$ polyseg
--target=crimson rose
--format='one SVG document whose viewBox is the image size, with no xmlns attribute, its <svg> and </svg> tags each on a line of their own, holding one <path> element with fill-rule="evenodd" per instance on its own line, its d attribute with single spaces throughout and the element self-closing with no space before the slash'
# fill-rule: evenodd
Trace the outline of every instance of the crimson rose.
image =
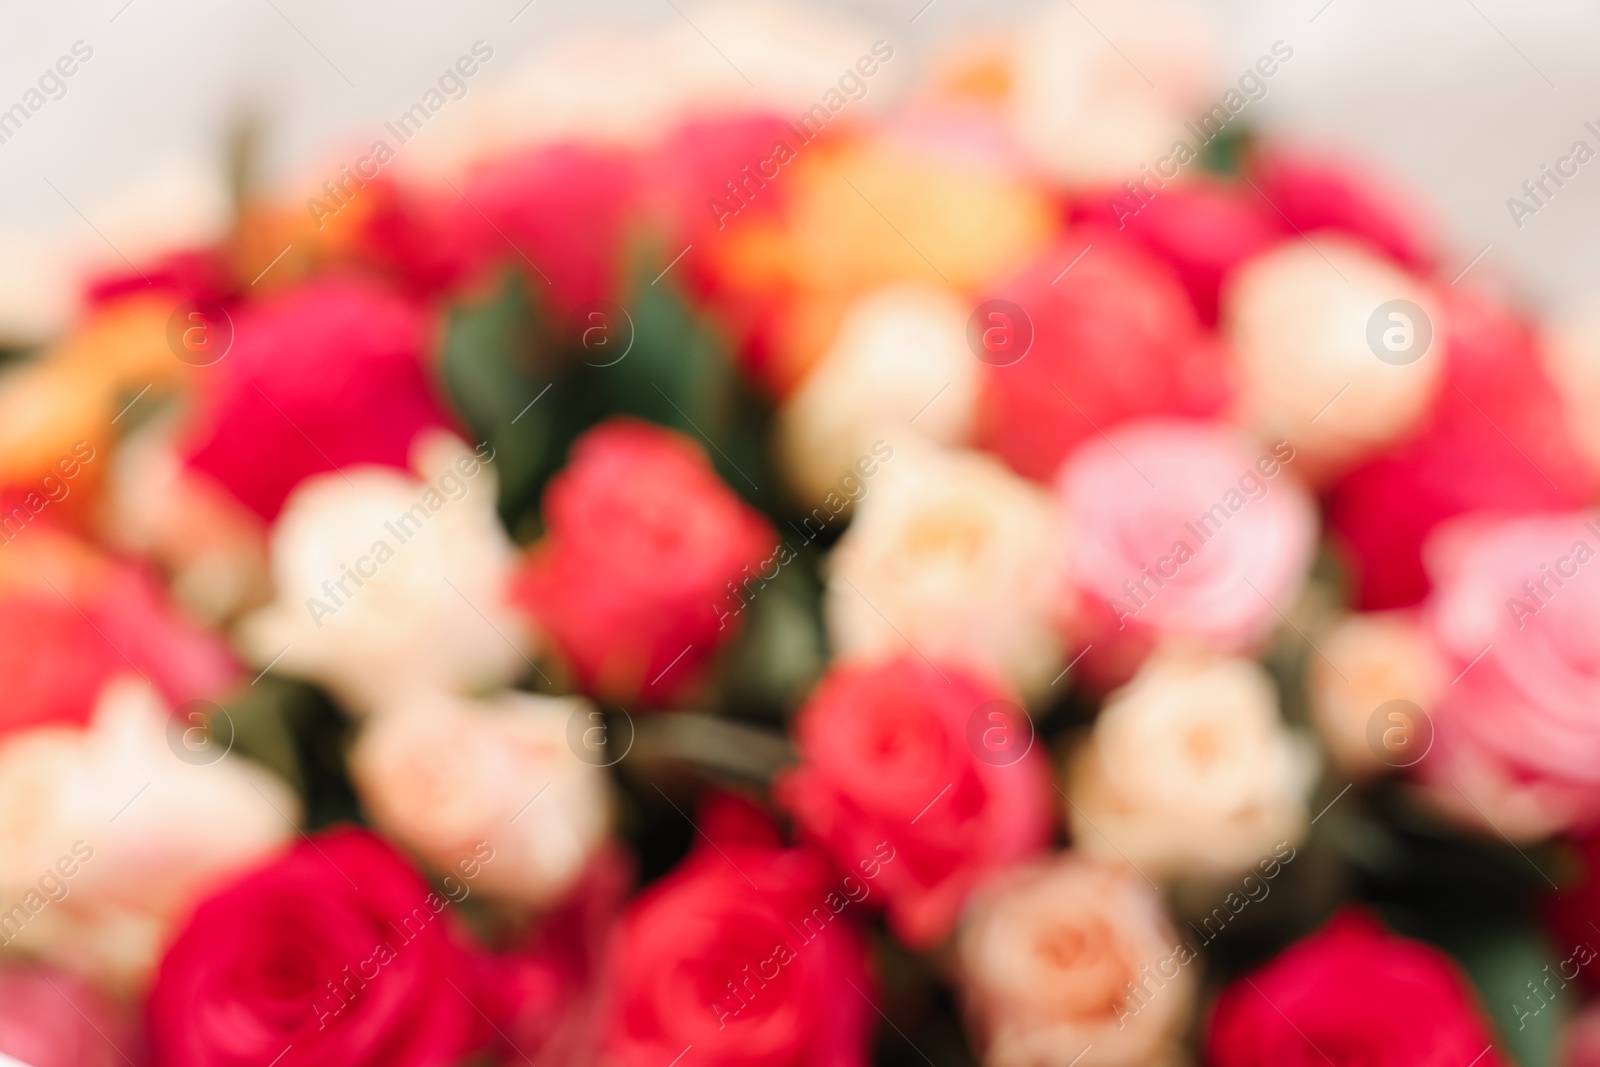
<svg viewBox="0 0 1600 1067">
<path fill-rule="evenodd" d="M 692 1045 L 694 1063 L 703 1067 L 866 1067 L 873 1011 L 863 943 L 849 911 L 872 890 L 868 875 L 833 878 L 824 859 L 809 850 L 779 848 L 771 826 L 713 805 L 699 819 L 704 841 L 676 870 L 644 892 L 626 910 L 613 931 L 604 986 L 608 997 L 602 1062 L 627 1067 L 668 1067 Z"/>
<path fill-rule="evenodd" d="M 173 1067 L 451 1067 L 484 1044 L 489 1030 L 474 1001 L 479 962 L 454 936 L 445 909 L 451 901 L 433 891 L 394 849 L 367 831 L 345 828 L 306 839 L 287 854 L 200 904 L 165 956 L 149 1001 L 148 1022 L 157 1062 Z"/>
<path fill-rule="evenodd" d="M 1436 948 L 1389 934 L 1372 917 L 1346 910 L 1317 933 L 1295 944 L 1264 968 L 1225 989 L 1213 1008 L 1206 1040 L 1207 1060 L 1214 1067 L 1317 1067 L 1330 1063 L 1367 1065 L 1371 1067 L 1500 1067 L 1505 1062 L 1491 1044 L 1490 1032 L 1457 965 Z"/>
</svg>

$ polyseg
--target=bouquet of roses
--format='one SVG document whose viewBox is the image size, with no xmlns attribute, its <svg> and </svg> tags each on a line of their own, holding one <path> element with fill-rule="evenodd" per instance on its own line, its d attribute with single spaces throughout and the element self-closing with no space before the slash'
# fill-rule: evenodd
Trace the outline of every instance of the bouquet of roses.
<svg viewBox="0 0 1600 1067">
<path fill-rule="evenodd" d="M 1287 40 L 1219 92 L 1186 23 L 1162 5 L 1070 4 L 1015 36 L 971 41 L 915 73 L 892 38 L 758 8 L 627 45 L 605 91 L 535 67 L 456 104 L 466 144 L 379 143 L 305 202 L 244 188 L 228 236 L 85 278 L 74 323 L 45 346 L 7 351 L 0 389 L 0 1052 L 37 1067 L 440 1067 L 470 1063 L 700 1067 L 982 1063 L 992 1067 L 1343 1064 L 1450 1067 L 1600 1062 L 1600 1011 L 1586 1008 L 1600 934 L 1600 604 L 1600 437 L 1600 332 L 1541 326 L 1446 258 L 1414 205 L 1343 160 L 1249 134 L 1246 110 L 1293 61 Z M 858 59 L 816 82 L 776 58 L 757 103 L 732 109 L 672 57 L 725 35 L 803 51 L 825 38 Z"/>
</svg>

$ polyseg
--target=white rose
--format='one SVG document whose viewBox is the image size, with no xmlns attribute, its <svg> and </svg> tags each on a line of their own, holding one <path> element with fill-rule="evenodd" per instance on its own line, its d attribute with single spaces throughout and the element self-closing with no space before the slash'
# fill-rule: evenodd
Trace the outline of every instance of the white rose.
<svg viewBox="0 0 1600 1067">
<path fill-rule="evenodd" d="M 369 721 L 350 757 L 351 773 L 365 807 L 377 825 L 440 871 L 450 871 L 482 841 L 493 849 L 493 859 L 483 865 L 473 887 L 502 898 L 533 905 L 552 903 L 576 881 L 592 854 L 606 839 L 610 812 L 607 774 L 600 768 L 580 759 L 568 745 L 568 723 L 574 712 L 591 706 L 582 700 L 511 693 L 480 703 L 441 693 L 423 693 Z"/>
<path fill-rule="evenodd" d="M 964 341 L 968 308 L 954 293 L 933 286 L 905 285 L 885 289 L 859 300 L 848 312 L 829 350 L 778 412 L 778 454 L 790 481 L 806 504 L 820 504 L 830 491 L 848 494 L 863 480 L 854 468 L 876 439 L 913 425 L 922 436 L 943 445 L 965 445 L 971 435 L 979 385 L 978 363 Z"/>
<path fill-rule="evenodd" d="M 270 773 L 236 756 L 218 755 L 214 762 L 192 763 L 177 754 L 188 750 L 168 732 L 178 729 L 154 691 L 138 679 L 124 678 L 107 684 L 89 727 L 48 726 L 10 735 L 0 743 L 0 940 L 100 981 L 121 985 L 142 981 L 157 961 L 174 924 L 223 881 L 256 862 L 294 835 L 300 805 L 290 790 Z"/>
<path fill-rule="evenodd" d="M 1128 868 L 1069 852 L 1005 874 L 975 896 L 956 943 L 964 1000 L 975 1031 L 985 1048 L 984 1067 L 1144 1067 L 1161 1062 L 1189 1018 L 1197 985 L 1197 953 L 1176 938 L 1158 893 Z"/>
<path fill-rule="evenodd" d="M 824 613 L 832 646 L 842 659 L 873 659 L 910 650 L 933 661 L 965 663 L 1005 680 L 1025 694 L 1047 686 L 1062 653 L 1052 619 L 1057 587 L 1055 512 L 1047 492 L 1015 475 L 994 458 L 975 452 L 940 449 L 912 439 L 901 439 L 885 464 L 828 560 Z"/>
<path fill-rule="evenodd" d="M 244 619 L 239 630 L 240 645 L 253 660 L 327 685 L 353 712 L 364 713 L 420 686 L 462 692 L 506 682 L 523 666 L 526 636 L 506 602 L 506 585 L 515 551 L 498 520 L 493 469 L 445 435 L 428 435 L 416 450 L 418 478 L 384 467 L 355 467 L 309 477 L 292 492 L 270 535 L 271 568 L 278 599 Z"/>
<path fill-rule="evenodd" d="M 1260 665 L 1245 659 L 1193 659 L 1156 653 L 1128 685 L 1109 696 L 1088 740 L 1071 759 L 1067 813 L 1078 848 L 1111 860 L 1122 858 L 1150 877 L 1192 874 L 1226 876 L 1245 870 L 1278 841 L 1298 842 L 1307 828 L 1305 803 L 1316 774 L 1311 750 L 1287 730 L 1280 717 L 1274 685 Z"/>
<path fill-rule="evenodd" d="M 1019 139 L 1060 181 L 1080 187 L 1142 180 L 1141 164 L 1154 168 L 1179 139 L 1194 143 L 1182 126 L 1188 113 L 1204 110 L 1215 64 L 1210 28 L 1191 5 L 1154 0 L 1077 0 L 1055 6 L 1018 44 L 1010 106 L 1011 127 Z"/>
<path fill-rule="evenodd" d="M 1267 440 L 1286 438 L 1300 451 L 1307 469 L 1325 474 L 1351 463 L 1411 429 L 1428 411 L 1442 372 L 1445 329 L 1438 306 L 1420 283 L 1349 237 L 1320 230 L 1305 237 L 1290 238 L 1245 263 L 1224 287 L 1222 317 L 1239 366 L 1241 417 Z M 1396 299 L 1421 307 L 1422 319 L 1402 310 L 1400 320 L 1379 309 Z M 1389 362 L 1413 357 L 1385 345 L 1418 345 L 1431 333 L 1427 350 L 1407 363 Z M 1378 319 L 1378 348 L 1369 343 L 1369 327 Z"/>
</svg>

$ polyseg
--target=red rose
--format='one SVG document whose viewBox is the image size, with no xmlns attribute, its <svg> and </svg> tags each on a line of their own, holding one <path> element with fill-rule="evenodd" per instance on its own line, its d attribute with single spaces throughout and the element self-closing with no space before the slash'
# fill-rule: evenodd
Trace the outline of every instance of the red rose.
<svg viewBox="0 0 1600 1067">
<path fill-rule="evenodd" d="M 836 667 L 824 678 L 802 709 L 796 727 L 801 766 L 779 782 L 778 795 L 806 832 L 820 842 L 841 869 L 852 873 L 879 865 L 878 842 L 884 842 L 896 859 L 882 864 L 875 888 L 881 889 L 892 929 L 909 946 L 929 947 L 949 933 L 970 890 L 987 875 L 1021 861 L 1048 844 L 1050 829 L 1049 771 L 1042 752 L 1034 750 L 1025 714 L 1006 691 L 958 668 L 938 668 L 909 657 L 873 664 Z M 1006 742 L 984 748 L 986 739 Z"/>
<path fill-rule="evenodd" d="M 778 562 L 772 553 L 777 538 L 765 520 L 721 483 L 700 446 L 676 433 L 632 419 L 614 418 L 588 431 L 574 444 L 567 467 L 550 481 L 542 504 L 547 536 L 535 547 L 514 583 L 513 595 L 564 655 L 585 690 L 619 702 L 668 703 L 693 686 L 711 652 L 737 629 L 737 583 Z"/>
<path fill-rule="evenodd" d="M 1213 327 L 1217 322 L 1221 280 L 1233 268 L 1281 239 L 1282 220 L 1247 187 L 1212 181 L 1197 181 L 1158 190 L 1154 198 L 1132 215 L 1126 192 L 1114 189 L 1074 204 L 1072 218 L 1116 225 L 1124 239 L 1134 241 L 1175 268 L 1203 323 Z"/>
<path fill-rule="evenodd" d="M 872 883 L 833 877 L 824 859 L 805 849 L 779 849 L 771 833 L 738 835 L 712 810 L 701 819 L 701 829 L 716 847 L 702 846 L 630 905 L 613 931 L 605 988 L 610 999 L 605 1026 L 605 1063 L 628 1067 L 668 1067 L 692 1045 L 692 1062 L 703 1067 L 866 1067 L 874 1012 L 863 942 L 849 913 Z"/>
<path fill-rule="evenodd" d="M 0 690 L 7 696 L 0 710 L 0 734 L 52 722 L 88 723 L 105 682 L 117 675 L 139 673 L 156 684 L 173 708 L 188 700 L 218 697 L 239 679 L 238 666 L 222 638 L 185 620 L 150 575 L 130 565 L 111 563 L 64 534 L 36 527 L 5 549 L 16 571 L 0 566 Z"/>
<path fill-rule="evenodd" d="M 1504 1064 L 1465 979 L 1451 959 L 1433 947 L 1389 934 L 1373 918 L 1348 910 L 1335 917 L 1322 930 L 1292 946 L 1265 967 L 1223 991 L 1212 1009 L 1206 1040 L 1207 1061 L 1214 1067 L 1322 1067 L 1329 1063 L 1358 1063 L 1375 1067 L 1500 1067 Z"/>
<path fill-rule="evenodd" d="M 1570 433 L 1558 394 L 1541 368 L 1535 340 L 1529 328 L 1506 309 L 1473 292 L 1446 289 L 1445 380 L 1426 425 L 1413 438 L 1345 475 L 1328 493 L 1328 522 L 1351 559 L 1358 608 L 1373 611 L 1419 603 L 1429 588 L 1421 557 L 1422 543 L 1441 521 L 1471 511 L 1529 512 L 1575 509 L 1594 497 L 1595 477 Z"/>
<path fill-rule="evenodd" d="M 40 967 L 31 966 L 0 969 L 0 1053 L 31 1067 L 123 1067 L 148 1061 L 131 1020 L 108 999 L 87 982 L 70 974 Z"/>
<path fill-rule="evenodd" d="M 495 959 L 496 973 L 486 1000 L 485 1010 L 505 1022 L 497 1024 L 499 1059 L 509 1067 L 531 1058 L 542 1067 L 591 1067 L 597 1054 L 598 1025 L 596 1016 L 603 993 L 600 974 L 610 929 L 633 882 L 633 864 L 622 848 L 611 846 L 598 853 L 563 902 L 544 915 L 526 940 Z"/>
<path fill-rule="evenodd" d="M 1249 169 L 1265 214 L 1279 224 L 1285 237 L 1327 228 L 1343 230 L 1366 240 L 1407 268 L 1425 271 L 1433 261 L 1427 231 L 1415 221 L 1416 208 L 1339 160 L 1328 156 L 1307 156 L 1275 149 L 1250 159 Z"/>
<path fill-rule="evenodd" d="M 1034 333 L 1031 349 L 1018 361 L 1006 366 L 986 366 L 987 385 L 980 438 L 1022 474 L 1042 481 L 1052 477 L 1064 456 L 1079 442 L 1131 416 L 1159 414 L 1205 416 L 1218 412 L 1228 399 L 1228 372 L 1222 348 L 1204 334 L 1188 296 L 1172 269 L 1107 229 L 1079 227 L 1073 237 L 1052 248 L 997 295 L 1018 305 L 1029 317 Z"/>
<path fill-rule="evenodd" d="M 627 221 L 635 200 L 639 180 L 633 158 L 615 151 L 575 144 L 538 147 L 488 164 L 469 178 L 462 190 L 469 201 L 455 208 L 463 233 L 474 234 L 485 259 L 499 260 L 528 271 L 531 285 L 541 299 L 548 296 L 557 314 L 565 318 L 587 300 L 615 297 L 620 291 Z"/>
<path fill-rule="evenodd" d="M 190 449 L 189 464 L 216 479 L 248 507 L 270 522 L 288 494 L 307 475 L 351 464 L 373 463 L 406 468 L 410 443 L 421 430 L 445 423 L 422 368 L 428 325 L 419 308 L 368 281 L 326 280 L 302 287 L 282 297 L 236 312 L 234 343 L 223 359 L 200 377 L 206 386 Z"/>
<path fill-rule="evenodd" d="M 346 828 L 320 834 L 202 903 L 166 953 L 149 1000 L 148 1025 L 158 1061 L 170 1067 L 452 1067 L 484 1044 L 489 1028 L 475 1005 L 477 962 L 452 934 L 448 899 L 433 892 L 392 847 L 366 831 Z"/>
</svg>

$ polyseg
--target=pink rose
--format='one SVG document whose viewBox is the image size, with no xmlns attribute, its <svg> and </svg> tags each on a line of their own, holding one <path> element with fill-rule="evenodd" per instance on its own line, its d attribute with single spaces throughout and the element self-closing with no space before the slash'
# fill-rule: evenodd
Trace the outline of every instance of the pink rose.
<svg viewBox="0 0 1600 1067">
<path fill-rule="evenodd" d="M 130 1058 L 134 1065 L 148 1061 L 131 1018 L 89 983 L 65 972 L 31 966 L 0 969 L 0 1057 L 9 1056 L 31 1067 L 127 1067 Z"/>
<path fill-rule="evenodd" d="M 1162 638 L 1174 638 L 1223 652 L 1243 650 L 1263 637 L 1295 600 L 1311 559 L 1317 530 L 1313 501 L 1284 468 L 1295 459 L 1294 445 L 1281 441 L 1252 450 L 1224 427 L 1172 420 L 1148 420 L 1124 425 L 1083 445 L 1065 462 L 1057 483 L 1069 543 L 1068 578 L 1079 594 L 1090 643 L 1096 645 L 1093 667 L 1107 682 L 1123 680 L 1150 646 Z"/>
<path fill-rule="evenodd" d="M 422 367 L 429 326 L 420 308 L 368 281 L 324 280 L 302 287 L 274 300 L 236 312 L 235 341 L 225 357 L 209 371 L 189 454 L 190 465 L 214 478 L 265 520 L 274 518 L 291 490 L 309 474 L 365 462 L 405 468 L 412 439 L 425 428 L 446 424 Z"/>
<path fill-rule="evenodd" d="M 1074 447 L 1127 418 L 1164 415 L 1204 418 L 1222 409 L 1232 393 L 1232 376 L 1226 351 L 1200 325 L 1189 297 L 1173 269 L 1133 243 L 1118 240 L 1114 229 L 1084 226 L 1041 255 L 996 295 L 1021 307 L 1033 331 L 1032 346 L 1014 363 L 984 366 L 986 389 L 980 415 L 979 438 L 1021 474 L 1047 481 Z"/>
<path fill-rule="evenodd" d="M 1600 817 L 1600 596 L 1600 523 L 1591 511 L 1506 518 L 1475 516 L 1443 526 L 1424 549 L 1434 587 L 1424 616 L 1432 638 L 1446 660 L 1444 675 L 1451 678 L 1433 715 L 1436 743 L 1418 768 L 1443 804 L 1471 823 L 1488 821 L 1513 838 L 1535 838 Z"/>
</svg>

